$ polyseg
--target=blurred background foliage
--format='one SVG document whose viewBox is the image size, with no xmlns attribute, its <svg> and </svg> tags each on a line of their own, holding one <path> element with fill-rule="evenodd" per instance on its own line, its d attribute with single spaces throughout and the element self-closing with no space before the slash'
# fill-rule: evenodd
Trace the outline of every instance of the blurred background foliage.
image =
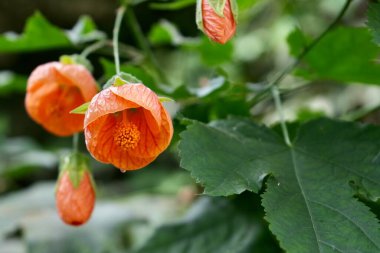
<svg viewBox="0 0 380 253">
<path fill-rule="evenodd" d="M 343 0 L 306 1 L 302 0 L 239 0 L 239 22 L 236 37 L 224 46 L 213 43 L 198 31 L 195 24 L 195 0 L 152 1 L 134 0 L 128 10 L 120 35 L 122 70 L 134 75 L 159 94 L 174 98 L 176 102 L 167 103 L 175 124 L 175 134 L 171 147 L 153 163 L 143 170 L 122 174 L 111 166 L 91 161 L 97 184 L 97 204 L 92 218 L 88 224 L 80 228 L 73 228 L 63 225 L 55 212 L 54 187 L 59 157 L 70 149 L 71 138 L 55 138 L 46 132 L 26 115 L 23 104 L 27 77 L 36 66 L 45 62 L 58 60 L 60 55 L 78 53 L 93 42 L 101 40 L 106 45 L 88 58 L 94 66 L 94 75 L 101 85 L 115 73 L 110 42 L 117 1 L 98 0 L 32 1 L 0 1 L 0 115 L 0 252 L 8 253 L 29 252 L 174 252 L 211 253 L 216 252 L 282 252 L 263 219 L 264 214 L 258 196 L 248 193 L 229 199 L 210 198 L 200 195 L 203 191 L 179 165 L 177 150 L 178 134 L 185 127 L 179 123 L 186 118 L 207 122 L 232 115 L 247 116 L 266 124 L 275 124 L 278 120 L 269 94 L 261 92 L 268 80 L 283 70 L 309 41 L 321 33 L 331 22 L 344 4 Z M 367 63 L 365 75 L 356 67 L 379 54 L 379 48 L 369 40 L 370 32 L 365 28 L 367 1 L 355 0 L 341 22 L 353 28 L 340 28 L 335 30 L 305 59 L 305 63 L 284 80 L 282 86 L 286 119 L 304 121 L 315 117 L 324 116 L 378 123 L 380 99 L 378 65 Z M 336 55 L 329 55 L 330 47 L 340 47 Z M 343 73 L 353 73 L 347 79 Z M 359 83 L 374 84 L 363 87 Z M 81 149 L 85 150 L 83 138 Z"/>
</svg>

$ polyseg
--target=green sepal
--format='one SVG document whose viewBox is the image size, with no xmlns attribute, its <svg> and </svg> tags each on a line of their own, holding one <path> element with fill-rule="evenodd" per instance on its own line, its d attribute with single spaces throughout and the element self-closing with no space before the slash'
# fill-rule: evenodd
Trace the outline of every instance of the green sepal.
<svg viewBox="0 0 380 253">
<path fill-rule="evenodd" d="M 77 54 L 72 54 L 74 55 L 64 55 L 60 56 L 59 61 L 63 64 L 77 64 L 81 65 L 85 67 L 91 72 L 93 72 L 93 67 L 90 61 L 86 58 L 82 56 Z"/>
<path fill-rule="evenodd" d="M 103 89 L 109 88 L 110 86 L 114 86 L 116 87 L 121 86 L 126 84 L 141 83 L 142 85 L 142 81 L 132 75 L 127 73 L 121 72 L 120 74 L 116 75 L 115 75 L 110 79 L 107 81 L 103 87 Z"/>
<path fill-rule="evenodd" d="M 231 9 L 234 19 L 234 20 L 237 25 L 238 21 L 238 5 L 236 0 L 230 0 Z"/>
<path fill-rule="evenodd" d="M 69 112 L 72 114 L 85 114 L 87 111 L 90 104 L 90 102 L 87 102 L 77 107 L 71 111 Z"/>
<path fill-rule="evenodd" d="M 197 0 L 196 11 L 196 22 L 198 29 L 201 29 L 199 30 L 204 31 L 203 29 L 203 25 L 202 10 L 202 1 L 204 0 Z"/>
<path fill-rule="evenodd" d="M 227 0 L 205 0 L 203 1 L 208 1 L 209 4 L 215 12 L 215 13 L 221 17 L 224 17 L 224 10 L 226 3 Z"/>
<path fill-rule="evenodd" d="M 57 186 L 65 172 L 68 172 L 70 180 L 74 188 L 78 187 L 83 177 L 85 172 L 88 171 L 91 178 L 91 173 L 89 168 L 89 158 L 82 154 L 77 152 L 73 152 L 61 158 L 59 168 L 59 174 Z M 92 181 L 93 186 L 94 186 L 94 182 Z"/>
<path fill-rule="evenodd" d="M 174 102 L 175 100 L 169 97 L 159 96 L 158 98 L 160 102 Z"/>
</svg>

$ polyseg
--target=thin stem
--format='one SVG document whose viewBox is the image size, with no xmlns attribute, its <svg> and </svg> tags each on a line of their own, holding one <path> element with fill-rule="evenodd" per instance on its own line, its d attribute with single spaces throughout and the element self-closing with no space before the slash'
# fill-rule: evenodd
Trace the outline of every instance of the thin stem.
<svg viewBox="0 0 380 253">
<path fill-rule="evenodd" d="M 127 12 L 126 15 L 128 23 L 135 38 L 137 43 L 139 46 L 143 51 L 147 57 L 149 62 L 150 62 L 155 69 L 160 80 L 162 82 L 166 84 L 170 84 L 169 83 L 168 79 L 164 73 L 161 69 L 150 47 L 148 42 L 145 37 L 143 33 L 135 15 L 131 7 Z"/>
<path fill-rule="evenodd" d="M 299 65 L 302 60 L 319 42 L 337 25 L 340 21 L 346 12 L 350 5 L 353 0 L 346 0 L 346 2 L 340 11 L 337 16 L 329 26 L 316 38 L 307 46 L 306 46 L 293 63 L 292 63 L 286 68 L 272 81 L 268 84 L 267 89 L 269 90 L 272 86 L 276 85 L 283 80 L 284 77 L 290 73 L 293 69 Z"/>
<path fill-rule="evenodd" d="M 73 135 L 73 152 L 76 153 L 79 151 L 79 133 L 77 133 Z"/>
<path fill-rule="evenodd" d="M 107 45 L 108 42 L 105 40 L 101 40 L 94 43 L 85 48 L 80 55 L 82 57 L 86 58 L 91 54 L 96 51 L 102 48 Z"/>
<path fill-rule="evenodd" d="M 119 53 L 118 40 L 119 34 L 122 18 L 125 12 L 126 8 L 126 7 L 123 6 L 118 8 L 113 31 L 113 46 L 114 58 L 116 73 L 118 76 L 120 73 L 120 64 Z"/>
<path fill-rule="evenodd" d="M 277 112 L 279 113 L 281 126 L 284 138 L 285 143 L 290 147 L 292 146 L 292 144 L 290 140 L 288 131 L 287 126 L 285 122 L 282 104 L 280 94 L 277 86 L 275 84 L 271 89 L 272 95 L 274 99 Z"/>
</svg>

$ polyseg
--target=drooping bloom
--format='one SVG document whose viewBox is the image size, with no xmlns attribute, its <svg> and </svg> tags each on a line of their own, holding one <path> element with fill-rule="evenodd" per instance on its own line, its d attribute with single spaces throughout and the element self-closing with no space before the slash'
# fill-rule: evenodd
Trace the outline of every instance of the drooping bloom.
<svg viewBox="0 0 380 253">
<path fill-rule="evenodd" d="M 224 44 L 235 34 L 236 28 L 236 17 L 233 13 L 237 11 L 232 5 L 231 1 L 236 1 L 234 0 L 220 0 L 219 2 L 224 3 L 224 7 L 222 6 L 220 13 L 217 12 L 215 7 L 217 5 L 215 0 L 198 0 L 197 15 L 197 22 L 199 27 L 208 37 L 214 41 L 219 43 Z M 214 5 L 210 2 L 212 1 Z"/>
<path fill-rule="evenodd" d="M 69 136 L 83 129 L 83 124 L 84 116 L 77 114 L 70 114 L 70 111 L 86 102 L 90 101 L 93 96 L 97 93 L 97 86 L 95 80 L 87 69 L 81 65 L 75 64 L 64 64 L 57 62 L 50 62 L 39 66 L 33 71 L 28 80 L 27 87 L 27 91 L 25 101 L 25 107 L 30 117 L 39 124 L 43 126 L 46 130 L 58 136 Z"/>
<path fill-rule="evenodd" d="M 150 163 L 162 152 L 167 148 L 171 140 L 173 133 L 173 128 L 171 118 L 155 93 L 142 84 L 125 84 L 121 86 L 112 86 L 100 92 L 92 99 L 85 116 L 85 136 L 87 148 L 94 158 L 103 163 L 111 163 L 122 171 L 139 169 Z"/>
<path fill-rule="evenodd" d="M 90 171 L 87 169 L 88 165 L 88 161 L 79 154 L 74 154 L 66 157 L 63 161 L 63 169 L 61 169 L 60 177 L 59 177 L 56 190 L 56 204 L 59 216 L 68 225 L 78 226 L 87 222 L 91 216 L 95 203 L 95 192 L 92 177 Z"/>
</svg>

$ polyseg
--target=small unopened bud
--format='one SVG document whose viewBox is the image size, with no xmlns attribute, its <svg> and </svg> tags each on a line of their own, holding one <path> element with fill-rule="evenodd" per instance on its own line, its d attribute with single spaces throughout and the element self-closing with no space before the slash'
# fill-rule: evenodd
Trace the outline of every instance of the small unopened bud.
<svg viewBox="0 0 380 253">
<path fill-rule="evenodd" d="M 60 175 L 57 183 L 56 192 L 56 204 L 59 216 L 68 225 L 78 226 L 87 222 L 91 216 L 95 203 L 95 194 L 94 183 L 90 172 L 88 168 L 88 159 L 84 156 L 78 153 L 74 153 L 64 157 L 60 165 Z"/>
<path fill-rule="evenodd" d="M 237 9 L 236 0 L 198 0 L 197 9 L 197 25 L 208 37 L 214 41 L 219 43 L 224 44 L 235 34 L 236 29 Z"/>
</svg>

